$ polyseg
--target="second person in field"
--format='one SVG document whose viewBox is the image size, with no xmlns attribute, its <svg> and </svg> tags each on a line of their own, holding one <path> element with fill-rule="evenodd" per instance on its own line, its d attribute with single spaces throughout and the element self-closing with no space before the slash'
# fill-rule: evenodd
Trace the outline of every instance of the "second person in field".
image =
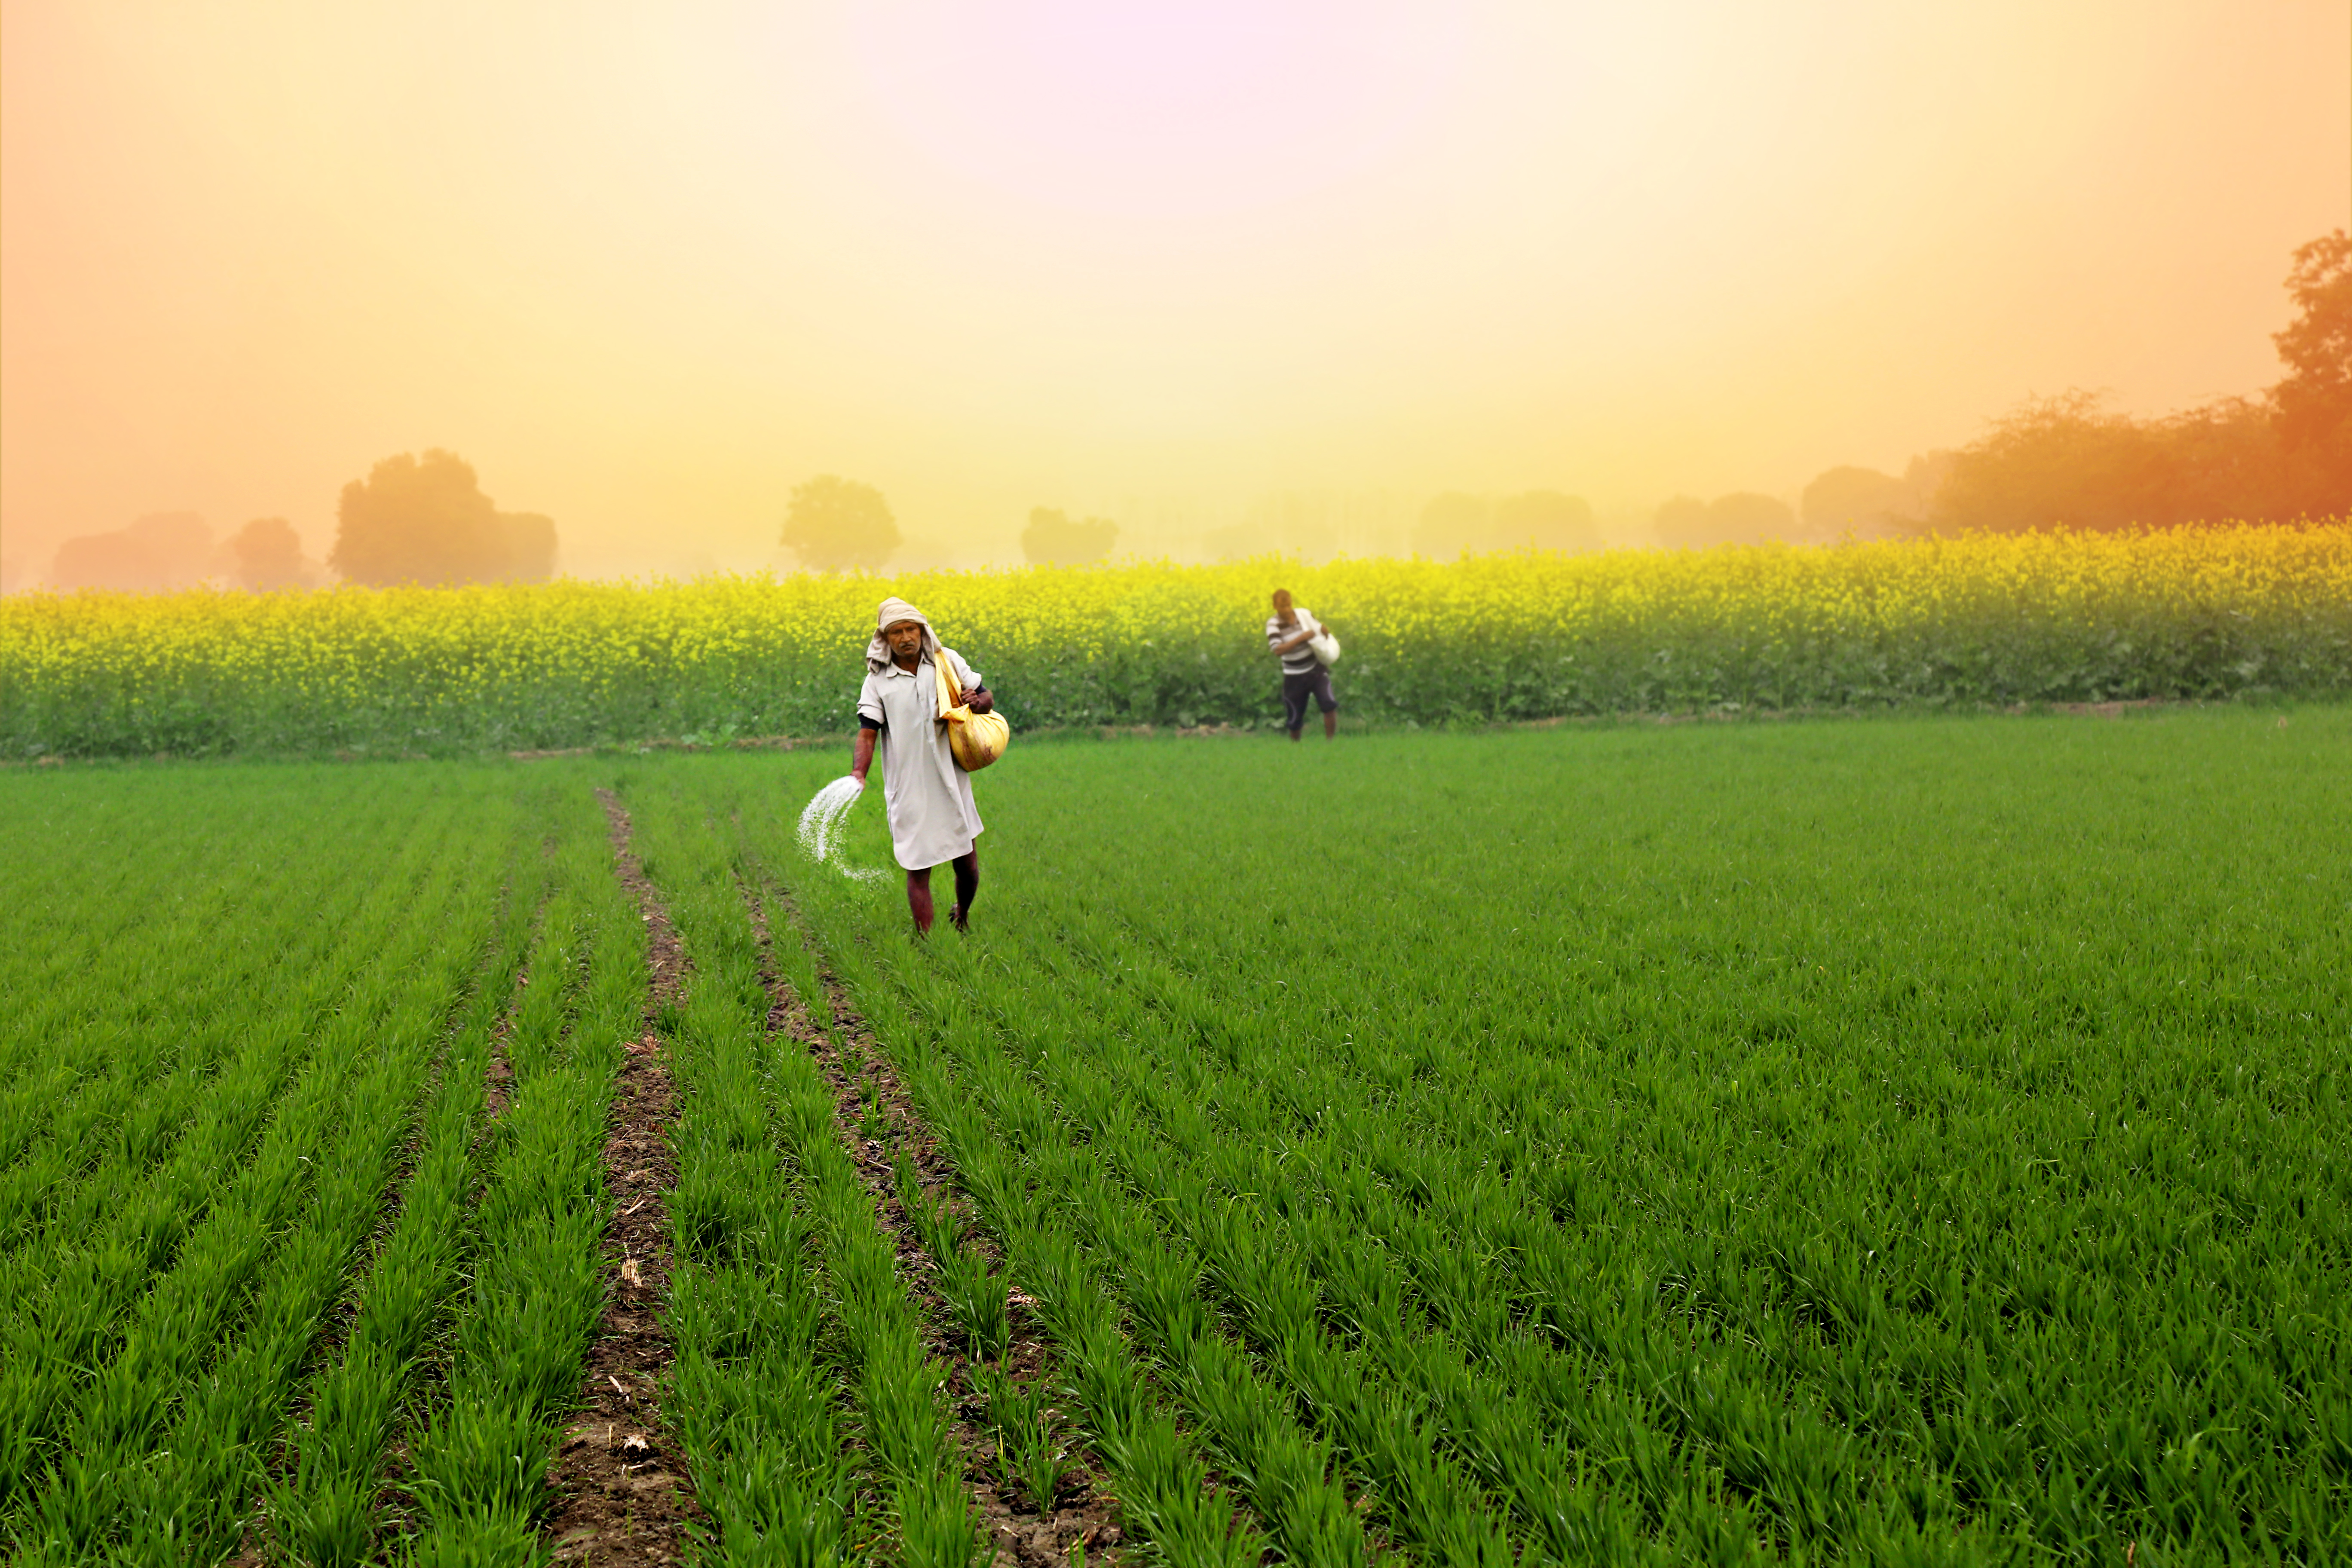
<svg viewBox="0 0 2352 1568">
<path fill-rule="evenodd" d="M 1326 740 L 1335 737 L 1337 701 L 1332 689 L 1328 668 L 1311 645 L 1328 631 L 1308 611 L 1295 605 L 1288 590 L 1276 590 L 1273 595 L 1274 613 L 1265 626 L 1269 648 L 1279 658 L 1283 673 L 1282 692 L 1287 732 L 1293 742 L 1300 740 L 1309 699 L 1321 710 Z"/>
<path fill-rule="evenodd" d="M 948 918 L 960 930 L 966 929 L 979 884 L 976 841 L 982 829 L 968 773 L 954 758 L 939 708 L 937 661 L 945 661 L 971 710 L 982 715 L 992 710 L 992 697 L 962 657 L 941 646 L 921 611 L 894 596 L 881 602 L 858 701 L 859 729 L 854 746 L 852 774 L 863 787 L 878 746 L 885 772 L 885 805 L 897 860 L 906 871 L 908 905 L 919 933 L 928 933 L 935 921 L 930 871 L 942 863 L 952 865 L 957 892 Z"/>
</svg>

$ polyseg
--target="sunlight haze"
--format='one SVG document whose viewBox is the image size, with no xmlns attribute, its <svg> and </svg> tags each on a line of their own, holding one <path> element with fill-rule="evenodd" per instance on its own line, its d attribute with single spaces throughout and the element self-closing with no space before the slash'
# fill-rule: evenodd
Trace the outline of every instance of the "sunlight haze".
<svg viewBox="0 0 2352 1568">
<path fill-rule="evenodd" d="M 565 571 L 594 574 L 771 565 L 791 488 L 828 472 L 877 485 L 898 515 L 908 564 L 1013 562 L 1032 506 L 1117 519 L 1122 552 L 1196 554 L 1202 536 L 1319 496 L 1345 546 L 1390 549 L 1432 494 L 1553 489 L 1582 496 L 1624 538 L 1668 495 L 1747 489 L 1787 497 L 1832 464 L 1901 468 L 2032 394 L 2101 387 L 2138 413 L 2270 384 L 2290 252 L 2352 215 L 2352 19 L 2342 4 L 1596 5 L 1237 0 L 758 5 L 7 4 L 0 34 L 0 550 L 18 563 L 152 512 L 197 512 L 218 532 L 280 515 L 323 557 L 340 489 L 389 454 L 444 447 L 471 461 L 499 507 L 554 518 Z"/>
</svg>

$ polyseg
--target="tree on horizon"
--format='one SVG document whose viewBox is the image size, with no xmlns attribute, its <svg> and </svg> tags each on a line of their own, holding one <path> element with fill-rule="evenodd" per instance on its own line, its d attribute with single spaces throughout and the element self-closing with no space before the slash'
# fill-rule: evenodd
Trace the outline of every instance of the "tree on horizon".
<svg viewBox="0 0 2352 1568">
<path fill-rule="evenodd" d="M 247 589 L 258 592 L 302 585 L 304 574 L 299 537 L 286 518 L 278 517 L 251 519 L 227 541 L 227 552 L 236 563 L 237 581 Z"/>
<path fill-rule="evenodd" d="M 2313 452 L 2339 477 L 2352 476 L 2352 236 L 2339 228 L 2296 249 L 2286 285 L 2299 317 L 2273 337 L 2288 374 L 2270 393 L 2284 443 L 2292 453 Z"/>
<path fill-rule="evenodd" d="M 1806 485 L 1801 496 L 1799 514 L 1806 529 L 1814 534 L 1832 538 L 1843 532 L 1873 533 L 1891 530 L 1904 514 L 1909 497 L 1904 479 L 1864 466 L 1843 465 L 1826 470 Z"/>
<path fill-rule="evenodd" d="M 545 581 L 553 573 L 556 542 L 553 521 L 536 513 L 503 514 L 481 489 L 475 468 L 451 451 L 429 447 L 422 455 L 396 454 L 374 464 L 367 479 L 345 485 L 338 508 L 338 534 L 328 561 L 348 582 L 374 585 Z"/>
<path fill-rule="evenodd" d="M 886 500 L 877 488 L 835 475 L 821 475 L 793 488 L 781 542 L 794 552 L 804 568 L 815 571 L 878 570 L 900 546 L 902 537 Z"/>
<path fill-rule="evenodd" d="M 1030 563 L 1064 565 L 1094 563 L 1108 558 L 1115 545 L 1119 528 L 1113 520 L 1090 516 L 1076 522 L 1058 509 L 1034 508 L 1020 539 L 1024 557 Z"/>
</svg>

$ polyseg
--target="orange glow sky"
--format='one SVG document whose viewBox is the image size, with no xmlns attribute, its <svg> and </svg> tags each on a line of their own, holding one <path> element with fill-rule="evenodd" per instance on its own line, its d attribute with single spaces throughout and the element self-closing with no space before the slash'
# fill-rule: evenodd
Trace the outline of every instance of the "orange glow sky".
<svg viewBox="0 0 2352 1568">
<path fill-rule="evenodd" d="M 285 514 L 323 554 L 339 488 L 387 453 L 444 445 L 471 459 L 500 506 L 554 516 L 570 568 L 588 572 L 769 562 L 790 487 L 828 470 L 879 484 L 911 537 L 1007 558 L 1030 505 L 1109 512 L 1145 550 L 1234 520 L 1272 491 L 1377 492 L 1410 509 L 1438 489 L 1566 489 L 1631 518 L 1676 490 L 1782 493 L 1842 461 L 1895 468 L 2035 392 L 2104 386 L 2142 412 L 2269 384 L 2289 253 L 2352 207 L 2352 15 L 2339 0 L 1977 0 L 1977 4 L 1307 0 L 882 0 L 864 5 L 4 0 L 0 19 L 0 550 L 20 563 L 148 511 L 195 510 L 222 531 L 254 515 Z"/>
</svg>

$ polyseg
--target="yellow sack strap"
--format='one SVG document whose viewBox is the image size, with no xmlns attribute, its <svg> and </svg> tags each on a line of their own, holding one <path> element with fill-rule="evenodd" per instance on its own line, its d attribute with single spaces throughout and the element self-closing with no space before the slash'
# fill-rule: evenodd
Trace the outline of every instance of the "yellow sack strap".
<svg viewBox="0 0 2352 1568">
<path fill-rule="evenodd" d="M 978 772 L 1001 757 L 1010 742 L 1009 723 L 998 714 L 973 714 L 964 701 L 943 647 L 935 660 L 940 721 L 949 725 L 948 737 L 953 760 L 967 772 Z"/>
</svg>

